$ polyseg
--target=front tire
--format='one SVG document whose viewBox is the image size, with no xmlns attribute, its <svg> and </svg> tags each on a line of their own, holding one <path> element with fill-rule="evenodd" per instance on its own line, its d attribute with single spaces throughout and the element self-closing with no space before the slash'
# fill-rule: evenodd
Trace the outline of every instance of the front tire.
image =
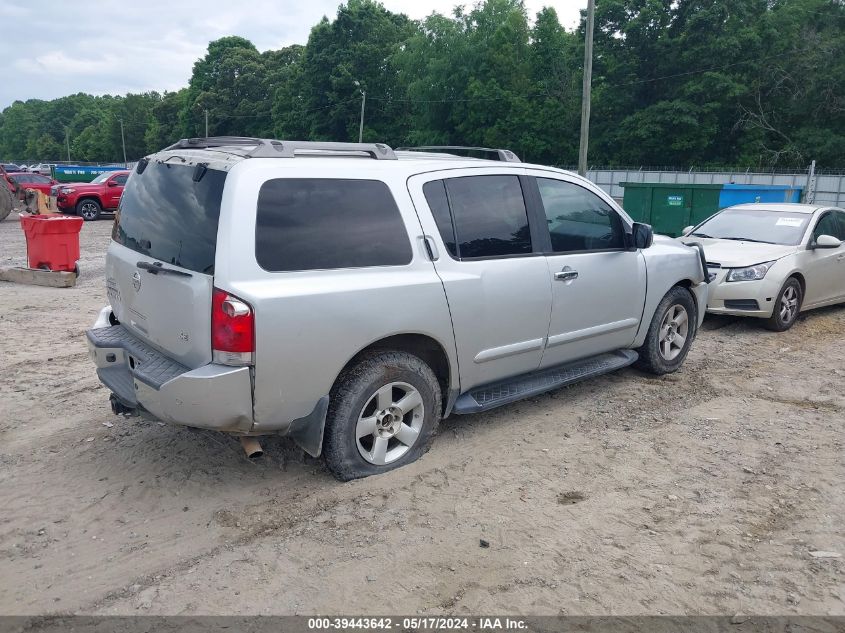
<svg viewBox="0 0 845 633">
<path fill-rule="evenodd" d="M 690 292 L 683 287 L 675 286 L 663 298 L 656 309 L 643 345 L 638 349 L 639 357 L 636 366 L 655 375 L 661 375 L 677 371 L 683 363 L 688 353 L 697 328 L 696 305 Z"/>
<path fill-rule="evenodd" d="M 400 351 L 382 351 L 368 354 L 339 377 L 331 393 L 324 440 L 323 455 L 328 468 L 339 480 L 346 481 L 392 470 L 414 461 L 427 451 L 436 432 L 441 412 L 441 395 L 438 380 L 429 366 L 416 356 Z"/>
<path fill-rule="evenodd" d="M 785 283 L 778 295 L 773 311 L 772 316 L 764 322 L 764 326 L 770 330 L 780 332 L 790 329 L 796 321 L 801 308 L 803 298 L 803 294 L 800 282 L 794 277 L 790 277 Z"/>
<path fill-rule="evenodd" d="M 95 199 L 83 199 L 76 204 L 76 214 L 81 217 L 86 221 L 94 221 L 99 219 L 102 211 L 100 204 Z"/>
</svg>

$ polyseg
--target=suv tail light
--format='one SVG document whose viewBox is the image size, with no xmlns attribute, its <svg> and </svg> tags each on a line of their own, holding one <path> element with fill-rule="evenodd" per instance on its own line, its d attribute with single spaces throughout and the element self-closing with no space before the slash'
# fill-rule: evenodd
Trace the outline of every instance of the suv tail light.
<svg viewBox="0 0 845 633">
<path fill-rule="evenodd" d="M 212 317 L 211 321 L 213 362 L 233 366 L 251 365 L 254 361 L 255 342 L 254 333 L 254 311 L 248 303 L 218 288 L 214 288 L 212 298 Z"/>
</svg>

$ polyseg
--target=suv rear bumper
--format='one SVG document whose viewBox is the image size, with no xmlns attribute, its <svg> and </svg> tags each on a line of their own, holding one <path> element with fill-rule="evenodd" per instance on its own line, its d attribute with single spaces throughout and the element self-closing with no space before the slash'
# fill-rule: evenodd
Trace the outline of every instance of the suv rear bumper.
<svg viewBox="0 0 845 633">
<path fill-rule="evenodd" d="M 190 369 L 160 353 L 134 336 L 121 325 L 99 327 L 103 317 L 86 333 L 90 355 L 95 363 L 100 381 L 111 390 L 122 404 L 141 413 L 147 412 L 158 419 L 178 424 L 236 433 L 249 433 L 253 426 L 252 383 L 249 367 L 230 367 L 213 363 L 194 369 Z"/>
</svg>

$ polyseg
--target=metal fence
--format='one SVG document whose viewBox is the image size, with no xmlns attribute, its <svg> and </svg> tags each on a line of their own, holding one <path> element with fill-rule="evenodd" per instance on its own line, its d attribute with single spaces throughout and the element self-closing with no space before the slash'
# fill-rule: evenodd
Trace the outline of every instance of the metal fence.
<svg viewBox="0 0 845 633">
<path fill-rule="evenodd" d="M 808 183 L 808 173 L 756 173 L 744 171 L 681 171 L 634 169 L 589 169 L 586 176 L 613 197 L 621 199 L 625 194 L 621 182 L 639 182 L 693 184 L 724 184 L 728 183 L 760 185 L 783 185 L 806 188 Z M 821 205 L 845 206 L 845 173 L 836 173 L 816 172 L 815 195 L 814 202 Z"/>
</svg>

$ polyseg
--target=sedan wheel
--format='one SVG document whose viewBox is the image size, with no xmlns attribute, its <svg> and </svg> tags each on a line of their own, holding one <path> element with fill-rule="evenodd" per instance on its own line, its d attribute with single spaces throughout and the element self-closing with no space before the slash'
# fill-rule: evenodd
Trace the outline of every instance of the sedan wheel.
<svg viewBox="0 0 845 633">
<path fill-rule="evenodd" d="M 789 286 L 782 295 L 779 308 L 781 320 L 784 322 L 792 322 L 797 315 L 798 307 L 798 292 L 793 286 Z"/>
<path fill-rule="evenodd" d="M 776 300 L 772 315 L 765 323 L 767 328 L 774 331 L 784 331 L 790 328 L 795 323 L 800 312 L 803 296 L 802 288 L 800 282 L 794 277 L 790 277 L 786 282 L 782 288 Z"/>
</svg>

